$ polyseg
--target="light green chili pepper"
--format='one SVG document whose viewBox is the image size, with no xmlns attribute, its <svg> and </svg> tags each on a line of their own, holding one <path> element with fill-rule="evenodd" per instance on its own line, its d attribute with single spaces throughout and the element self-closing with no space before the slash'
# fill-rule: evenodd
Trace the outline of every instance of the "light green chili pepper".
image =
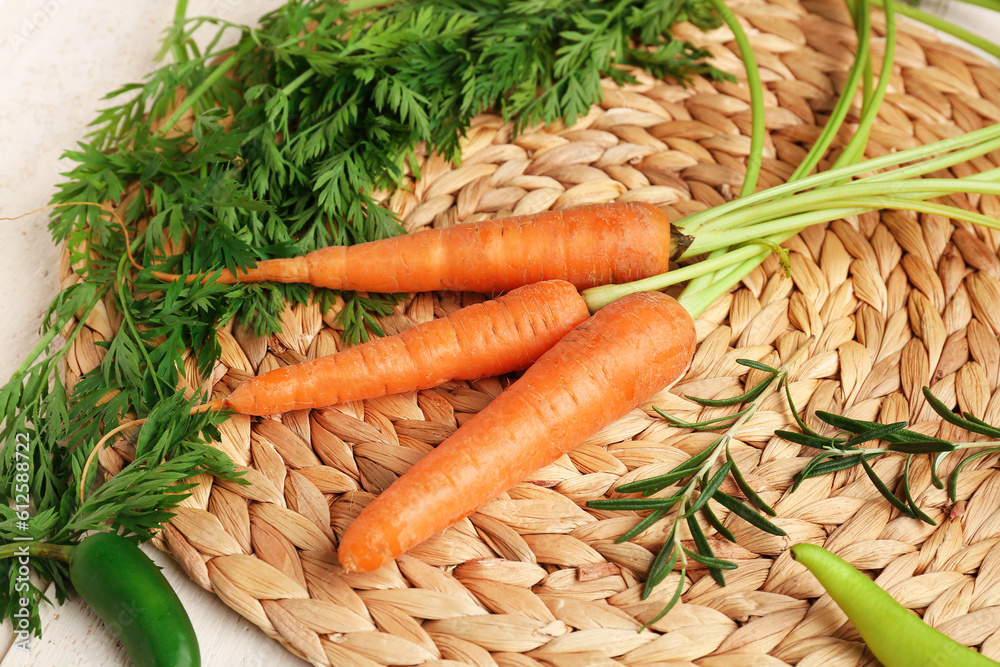
<svg viewBox="0 0 1000 667">
<path fill-rule="evenodd" d="M 844 560 L 819 546 L 803 543 L 790 547 L 793 558 L 809 569 L 852 622 L 875 657 L 886 667 L 998 667 L 1000 664 L 961 644 L 923 622 L 919 617 L 893 599 L 887 592 Z"/>
</svg>

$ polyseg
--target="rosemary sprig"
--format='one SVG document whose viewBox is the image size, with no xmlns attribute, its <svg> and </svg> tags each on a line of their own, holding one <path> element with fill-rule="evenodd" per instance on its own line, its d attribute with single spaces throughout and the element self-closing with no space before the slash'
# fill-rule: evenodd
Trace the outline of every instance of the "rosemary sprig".
<svg viewBox="0 0 1000 667">
<path fill-rule="evenodd" d="M 770 534 L 784 536 L 785 531 L 766 517 L 776 513 L 747 482 L 731 453 L 730 446 L 742 426 L 752 418 L 763 401 L 775 392 L 783 390 L 790 396 L 787 386 L 789 369 L 811 343 L 811 338 L 779 368 L 748 359 L 736 360 L 741 365 L 767 373 L 764 379 L 741 395 L 727 399 L 687 398 L 705 406 L 746 405 L 738 412 L 723 419 L 725 423 L 712 419 L 694 423 L 682 421 L 654 408 L 665 419 L 676 425 L 695 430 L 726 430 L 703 450 L 664 474 L 623 484 L 614 489 L 619 494 L 642 494 L 638 497 L 602 499 L 588 502 L 590 508 L 618 511 L 626 510 L 651 512 L 616 541 L 632 540 L 661 519 L 672 523 L 669 536 L 653 559 L 643 591 L 643 599 L 679 565 L 681 583 L 685 580 L 689 559 L 706 566 L 711 577 L 720 585 L 725 585 L 724 571 L 736 568 L 736 564 L 716 557 L 700 523 L 699 517 L 725 539 L 735 542 L 733 534 L 718 518 L 709 501 L 714 501 L 740 519 Z M 745 502 L 721 490 L 722 483 L 731 476 L 745 498 Z M 642 627 L 647 627 L 664 616 L 681 598 L 677 591 L 666 606 Z M 688 527 L 694 550 L 682 544 L 681 522 Z"/>
<path fill-rule="evenodd" d="M 992 453 L 1000 452 L 1000 429 L 966 412 L 958 414 L 936 397 L 928 387 L 923 387 L 923 397 L 942 420 L 972 433 L 987 436 L 993 440 L 955 442 L 950 440 L 928 436 L 906 429 L 907 421 L 887 424 L 854 419 L 822 411 L 816 411 L 816 418 L 837 430 L 832 435 L 824 436 L 809 428 L 798 418 L 801 432 L 778 430 L 775 434 L 791 442 L 818 450 L 804 469 L 795 476 L 793 490 L 806 479 L 860 465 L 881 495 L 905 515 L 934 525 L 933 520 L 916 504 L 911 487 L 910 464 L 914 456 L 928 455 L 931 463 L 932 483 L 938 488 L 946 487 L 939 475 L 941 463 L 951 452 L 976 450 L 962 456 L 948 477 L 947 486 L 949 500 L 957 502 L 957 486 L 960 473 L 967 465 Z M 908 455 L 900 482 L 902 498 L 892 491 L 889 485 L 876 474 L 869 462 L 890 453 L 902 453 Z M 883 442 L 882 447 L 861 447 L 862 443 Z"/>
<path fill-rule="evenodd" d="M 643 591 L 643 599 L 677 567 L 682 581 L 669 602 L 644 628 L 661 619 L 680 599 L 689 559 L 704 565 L 719 584 L 725 586 L 724 571 L 736 565 L 716 557 L 698 519 L 699 517 L 724 539 L 735 542 L 732 532 L 717 518 L 710 501 L 714 501 L 732 514 L 759 529 L 778 536 L 785 532 L 767 518 L 776 514 L 747 481 L 731 453 L 729 444 L 766 398 L 776 392 L 783 393 L 799 431 L 777 430 L 774 435 L 816 451 L 804 468 L 794 476 L 793 493 L 804 480 L 860 466 L 879 493 L 904 515 L 934 525 L 934 521 L 918 504 L 912 490 L 911 463 L 916 456 L 929 456 L 933 485 L 947 489 L 950 500 L 956 503 L 959 476 L 964 468 L 983 457 L 1000 452 L 1000 429 L 966 412 L 956 413 L 925 387 L 922 394 L 940 419 L 973 433 L 990 437 L 989 441 L 954 442 L 909 430 L 907 421 L 884 424 L 821 411 L 814 413 L 821 422 L 836 429 L 832 435 L 822 435 L 808 426 L 793 400 L 788 374 L 793 362 L 813 343 L 810 338 L 780 369 L 747 359 L 736 360 L 739 364 L 766 373 L 763 379 L 740 395 L 725 399 L 686 398 L 706 407 L 744 406 L 732 415 L 690 423 L 653 408 L 666 420 L 678 427 L 704 431 L 725 429 L 724 433 L 701 451 L 662 475 L 630 482 L 616 488 L 615 493 L 640 495 L 591 501 L 589 507 L 607 510 L 649 512 L 617 541 L 633 540 L 662 519 L 671 522 L 670 534 L 654 558 Z M 898 492 L 877 474 L 872 464 L 878 457 L 903 453 L 906 457 Z M 938 476 L 944 457 L 956 451 L 967 452 L 954 466 L 945 484 Z M 725 478 L 731 477 L 743 496 L 742 500 L 721 490 Z M 688 527 L 694 547 L 694 551 L 681 542 L 681 521 Z"/>
</svg>

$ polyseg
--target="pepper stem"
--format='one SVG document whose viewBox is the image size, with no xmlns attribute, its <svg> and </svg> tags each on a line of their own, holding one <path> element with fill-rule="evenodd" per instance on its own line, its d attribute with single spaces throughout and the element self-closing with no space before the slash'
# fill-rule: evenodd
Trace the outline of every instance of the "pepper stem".
<svg viewBox="0 0 1000 667">
<path fill-rule="evenodd" d="M 12 558 L 25 555 L 25 550 L 28 556 L 57 559 L 68 563 L 75 546 L 32 541 L 25 541 L 0 545 L 0 559 Z"/>
</svg>

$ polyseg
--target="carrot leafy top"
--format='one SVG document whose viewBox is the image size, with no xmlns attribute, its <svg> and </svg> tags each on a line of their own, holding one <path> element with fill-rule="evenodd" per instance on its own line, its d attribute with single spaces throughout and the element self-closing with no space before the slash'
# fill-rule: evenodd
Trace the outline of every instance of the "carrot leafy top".
<svg viewBox="0 0 1000 667">
<path fill-rule="evenodd" d="M 164 285 L 148 274 L 151 268 L 185 274 L 250 266 L 262 259 L 303 253 L 325 245 L 358 243 L 401 233 L 400 221 L 379 204 L 379 195 L 400 186 L 406 167 L 416 170 L 418 145 L 457 160 L 460 139 L 475 115 L 489 108 L 523 127 L 539 122 L 573 121 L 600 100 L 602 75 L 629 81 L 627 66 L 639 66 L 659 76 L 723 75 L 700 61 L 707 54 L 670 36 L 670 27 L 680 19 L 708 29 L 719 24 L 718 14 L 703 0 L 553 0 L 289 1 L 262 18 L 257 28 L 208 17 L 186 18 L 186 0 L 178 0 L 175 21 L 167 32 L 160 56 L 172 59 L 145 79 L 110 93 L 86 140 L 64 154 L 73 164 L 53 198 L 52 236 L 67 247 L 80 279 L 60 292 L 47 311 L 38 345 L 1 390 L 3 455 L 0 459 L 0 490 L 13 501 L 0 520 L 0 540 L 69 543 L 103 522 L 145 539 L 184 497 L 182 481 L 198 469 L 232 478 L 232 463 L 202 443 L 225 413 L 188 414 L 192 403 L 177 391 L 189 349 L 203 373 L 221 356 L 215 328 L 237 317 L 260 335 L 275 333 L 285 305 L 317 298 L 329 304 L 336 294 L 297 285 Z M 60 378 L 59 364 L 103 298 L 123 316 L 101 362 L 69 391 Z M 90 496 L 94 469 L 83 462 L 100 433 L 130 415 L 150 418 L 137 443 L 137 459 Z M 375 316 L 388 313 L 397 301 L 390 295 L 363 296 L 345 293 L 339 321 L 348 339 L 380 333 Z M 38 573 L 65 595 L 65 564 L 38 559 Z M 104 210 L 86 202 L 114 205 L 132 237 Z M 1 570 L 0 589 L 12 591 L 17 571 Z M 26 593 L 34 613 L 43 591 L 32 583 Z M 126 242 L 145 271 L 126 263 Z M 7 616 L 19 608 L 8 596 L 2 604 Z"/>
<path fill-rule="evenodd" d="M 748 38 L 722 0 L 554 0 L 288 1 L 252 28 L 213 18 L 185 18 L 186 0 L 177 0 L 177 17 L 163 44 L 173 60 L 141 82 L 111 92 L 88 140 L 65 154 L 75 164 L 53 198 L 52 236 L 66 244 L 79 279 L 59 292 L 46 314 L 39 343 L 1 391 L 0 489 L 12 505 L 1 505 L 0 544 L 28 537 L 35 542 L 68 543 L 104 522 L 144 538 L 166 520 L 187 489 L 181 482 L 198 470 L 235 479 L 231 462 L 203 443 L 226 413 L 189 414 L 192 402 L 178 391 L 188 349 L 205 377 L 221 355 L 216 327 L 235 318 L 259 335 L 275 333 L 285 304 L 345 298 L 339 322 L 349 340 L 380 332 L 374 316 L 391 312 L 394 296 L 340 295 L 299 285 L 221 285 L 197 280 L 163 285 L 150 269 L 183 275 L 251 266 L 262 259 L 300 254 L 329 244 L 352 244 L 401 233 L 400 221 L 378 203 L 417 167 L 418 146 L 457 160 L 460 138 L 478 113 L 490 109 L 522 129 L 538 122 L 574 121 L 600 99 L 602 76 L 626 83 L 630 65 L 681 81 L 694 74 L 725 76 L 702 61 L 707 54 L 670 36 L 671 25 L 683 19 L 703 29 L 728 24 L 746 66 L 753 111 L 752 147 L 760 147 L 764 136 L 762 89 Z M 810 225 L 889 206 L 941 214 L 986 225 L 989 219 L 926 201 L 957 190 L 1000 195 L 996 172 L 950 181 L 916 178 L 1000 147 L 1000 126 L 859 164 L 891 72 L 875 73 L 869 47 L 872 0 L 848 0 L 860 45 L 841 100 L 809 155 L 787 185 L 755 193 L 761 152 L 753 150 L 739 198 L 680 223 L 695 239 L 678 270 L 646 282 L 587 291 L 588 304 L 598 307 L 626 292 L 685 283 L 679 300 L 695 317 L 756 267 L 786 239 Z M 780 532 L 767 505 L 745 483 L 727 446 L 767 392 L 785 385 L 784 367 L 755 369 L 770 376 L 766 385 L 738 398 L 744 406 L 730 421 L 685 426 L 726 430 L 710 447 L 643 491 L 677 491 L 653 505 L 642 527 L 664 517 L 674 526 L 650 573 L 650 588 L 693 559 L 719 579 L 732 564 L 714 557 L 697 519 L 701 516 L 727 536 L 711 516 L 710 499 L 764 531 Z M 915 438 L 898 425 L 874 425 L 841 420 L 830 424 L 848 435 L 825 439 L 813 433 L 781 434 L 820 451 L 803 476 L 867 463 L 883 450 L 857 450 L 864 438 L 889 442 L 884 450 L 938 456 L 965 446 Z M 91 478 L 82 474 L 89 443 L 128 414 L 147 418 L 133 463 L 88 497 Z M 122 316 L 100 364 L 67 391 L 58 365 L 103 298 Z M 861 120 L 831 170 L 813 175 L 840 130 L 858 86 L 862 91 Z M 63 563 L 39 561 L 39 573 L 64 596 L 68 577 Z M 892 67 L 894 2 L 887 1 L 883 67 Z M 132 236 L 103 211 L 87 202 L 113 203 Z M 964 414 L 959 425 L 997 438 L 992 428 Z M 747 501 L 719 490 L 731 475 Z M 12 591 L 16 570 L 1 570 L 0 589 Z M 27 596 L 35 612 L 43 591 L 32 583 Z M 909 497 L 895 503 L 917 517 L 921 513 Z M 693 549 L 680 542 L 684 523 L 694 540 Z M 11 595 L 2 600 L 5 618 L 16 610 Z M 145 269 L 136 271 L 127 259 L 127 248 Z M 205 29 L 217 31 L 208 41 L 194 41 Z"/>
</svg>

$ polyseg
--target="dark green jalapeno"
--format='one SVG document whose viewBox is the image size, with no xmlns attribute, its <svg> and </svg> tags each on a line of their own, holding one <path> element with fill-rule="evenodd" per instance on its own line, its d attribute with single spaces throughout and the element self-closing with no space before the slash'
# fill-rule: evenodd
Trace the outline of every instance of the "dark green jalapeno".
<svg viewBox="0 0 1000 667">
<path fill-rule="evenodd" d="M 89 535 L 67 551 L 71 582 L 79 595 L 117 635 L 136 667 L 199 667 L 200 653 L 195 630 L 180 600 L 159 568 L 135 543 L 115 533 L 105 532 Z"/>
</svg>

